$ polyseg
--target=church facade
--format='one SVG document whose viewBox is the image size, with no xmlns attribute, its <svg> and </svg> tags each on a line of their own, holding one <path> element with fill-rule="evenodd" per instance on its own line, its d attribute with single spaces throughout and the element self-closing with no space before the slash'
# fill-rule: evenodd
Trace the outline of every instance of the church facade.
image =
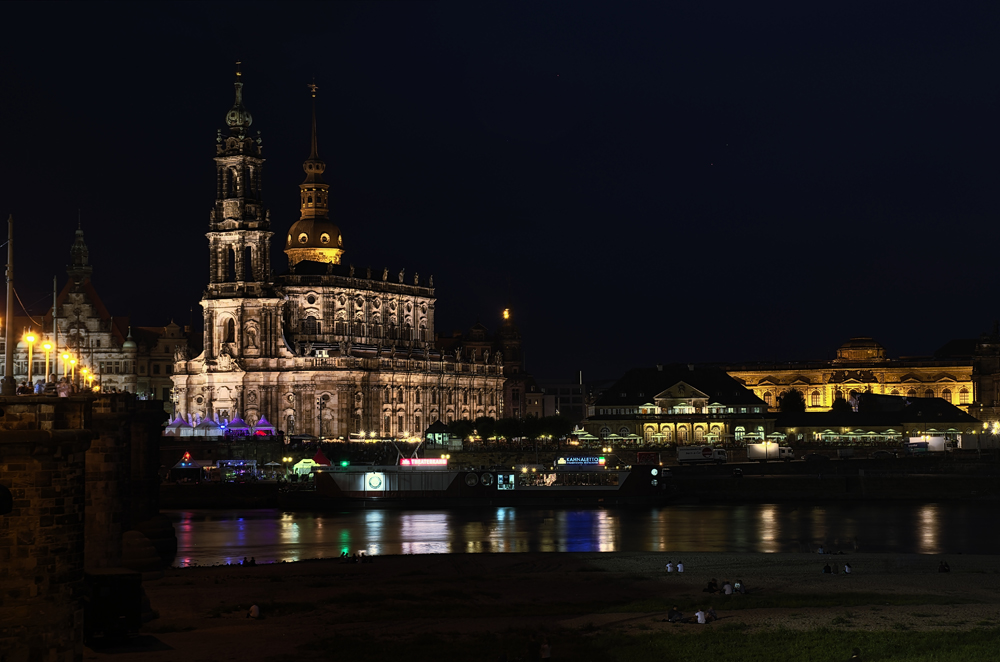
<svg viewBox="0 0 1000 662">
<path fill-rule="evenodd" d="M 274 233 L 261 194 L 263 163 L 261 138 L 249 136 L 252 117 L 243 104 L 241 75 L 237 71 L 236 102 L 225 118 L 230 134 L 217 136 L 216 199 L 208 227 L 210 279 L 201 303 L 204 317 L 204 349 L 198 357 L 177 354 L 172 380 L 180 416 L 232 418 L 239 415 L 252 424 L 264 418 L 288 434 L 344 439 L 360 435 L 393 438 L 419 435 L 433 422 L 499 415 L 503 408 L 503 363 L 501 354 L 464 352 L 460 346 L 446 351 L 434 347 L 435 290 L 432 278 L 389 269 L 360 271 L 340 263 L 345 247 L 339 226 L 329 218 L 329 186 L 323 179 L 325 164 L 318 156 L 314 85 L 311 153 L 303 165 L 305 180 L 300 186 L 300 218 L 283 235 L 289 271 L 273 277 L 269 254 Z"/>
</svg>

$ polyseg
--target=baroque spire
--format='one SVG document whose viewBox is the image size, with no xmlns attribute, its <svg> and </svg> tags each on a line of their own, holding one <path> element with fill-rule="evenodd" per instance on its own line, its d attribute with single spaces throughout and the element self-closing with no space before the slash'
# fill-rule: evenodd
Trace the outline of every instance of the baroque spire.
<svg viewBox="0 0 1000 662">
<path fill-rule="evenodd" d="M 240 67 L 241 61 L 236 61 L 236 78 L 234 82 L 235 94 L 235 99 L 233 107 L 229 110 L 226 116 L 226 122 L 229 127 L 232 134 L 241 137 L 245 136 L 252 122 L 252 117 L 243 104 L 242 90 L 243 86 Z"/>
</svg>

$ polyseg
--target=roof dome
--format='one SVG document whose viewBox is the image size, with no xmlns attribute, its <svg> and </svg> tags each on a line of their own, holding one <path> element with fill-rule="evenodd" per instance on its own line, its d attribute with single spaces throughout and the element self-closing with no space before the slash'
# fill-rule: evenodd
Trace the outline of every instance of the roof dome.
<svg viewBox="0 0 1000 662">
<path fill-rule="evenodd" d="M 123 342 L 122 347 L 123 350 L 134 350 L 138 347 L 132 338 L 130 329 L 126 340 Z"/>
<path fill-rule="evenodd" d="M 836 360 L 841 362 L 854 361 L 866 362 L 875 361 L 882 361 L 886 360 L 885 348 L 871 337 L 856 337 L 850 339 L 838 348 Z"/>
</svg>

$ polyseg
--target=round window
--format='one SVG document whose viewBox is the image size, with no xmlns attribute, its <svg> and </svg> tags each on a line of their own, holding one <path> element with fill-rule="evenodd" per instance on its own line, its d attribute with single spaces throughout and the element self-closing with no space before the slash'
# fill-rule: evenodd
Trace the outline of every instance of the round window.
<svg viewBox="0 0 1000 662">
<path fill-rule="evenodd" d="M 289 233 L 287 240 L 289 244 L 292 242 L 292 237 Z"/>
<path fill-rule="evenodd" d="M 317 300 L 315 296 L 311 294 L 307 296 L 307 302 L 310 304 L 314 304 Z"/>
<path fill-rule="evenodd" d="M 342 235 L 338 235 L 338 246 L 342 245 Z"/>
<path fill-rule="evenodd" d="M 304 244 L 308 243 L 308 235 L 305 233 L 300 233 L 298 237 L 299 243 Z"/>
<path fill-rule="evenodd" d="M 327 245 L 330 241 L 330 235 L 326 233 L 322 233 L 320 238 L 322 243 Z"/>
</svg>

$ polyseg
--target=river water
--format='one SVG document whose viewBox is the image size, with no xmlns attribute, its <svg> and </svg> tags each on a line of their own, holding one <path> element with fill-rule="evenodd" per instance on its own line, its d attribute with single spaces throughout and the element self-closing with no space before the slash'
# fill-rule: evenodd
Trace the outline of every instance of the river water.
<svg viewBox="0 0 1000 662">
<path fill-rule="evenodd" d="M 284 512 L 277 509 L 245 510 L 186 510 L 164 511 L 174 521 L 178 542 L 177 566 L 234 563 L 251 556 L 259 563 L 337 556 L 362 550 L 374 555 L 397 554 L 532 552 L 809 552 L 822 544 L 830 551 L 857 551 L 924 554 L 995 553 L 1000 547 L 1000 535 L 993 523 L 994 506 L 987 504 L 949 504 L 707 505 L 604 509 L 495 507 L 472 510 L 364 510 L 335 513 Z"/>
</svg>

